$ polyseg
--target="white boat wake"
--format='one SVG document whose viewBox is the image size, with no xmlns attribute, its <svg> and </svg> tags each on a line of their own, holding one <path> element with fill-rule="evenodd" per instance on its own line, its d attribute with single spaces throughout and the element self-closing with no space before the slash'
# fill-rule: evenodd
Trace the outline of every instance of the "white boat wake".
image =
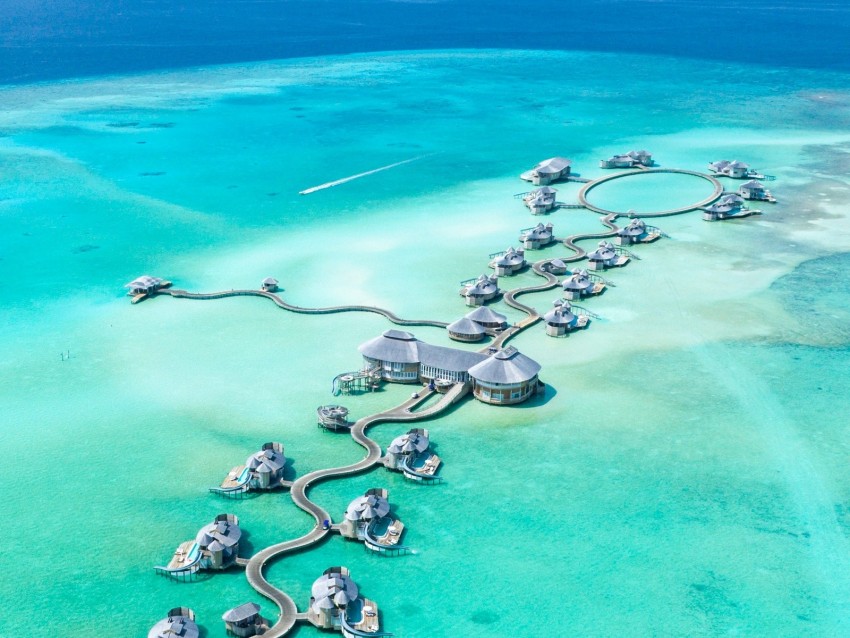
<svg viewBox="0 0 850 638">
<path fill-rule="evenodd" d="M 396 167 L 413 162 L 433 154 L 426 154 L 412 158 L 381 167 L 364 172 L 329 182 L 300 191 L 299 195 L 307 195 L 318 191 L 336 186 L 370 175 Z"/>
</svg>

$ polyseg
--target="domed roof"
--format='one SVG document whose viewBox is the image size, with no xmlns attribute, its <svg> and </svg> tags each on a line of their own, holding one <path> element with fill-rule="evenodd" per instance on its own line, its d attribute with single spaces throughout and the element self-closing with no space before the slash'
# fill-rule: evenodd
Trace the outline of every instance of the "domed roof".
<svg viewBox="0 0 850 638">
<path fill-rule="evenodd" d="M 482 335 L 487 331 L 479 324 L 467 317 L 463 317 L 447 326 L 447 330 L 451 333 L 465 335 Z"/>
<path fill-rule="evenodd" d="M 258 614 L 260 610 L 260 606 L 257 603 L 249 602 L 238 606 L 226 612 L 222 616 L 222 620 L 233 623 L 247 620 Z"/>
<path fill-rule="evenodd" d="M 241 537 L 242 533 L 238 524 L 224 520 L 216 520 L 201 529 L 196 537 L 196 542 L 203 547 L 208 547 L 217 542 L 226 548 L 237 545 Z"/>
<path fill-rule="evenodd" d="M 350 602 L 356 600 L 359 595 L 359 589 L 357 585 L 348 575 L 348 570 L 344 568 L 332 568 L 315 581 L 311 589 L 311 594 L 314 599 L 312 606 L 313 610 L 317 612 L 338 607 L 344 607 Z"/>
<path fill-rule="evenodd" d="M 495 258 L 492 263 L 493 265 L 506 266 L 514 266 L 519 265 L 525 262 L 524 251 L 515 249 L 513 247 L 509 247 L 502 256 Z"/>
<path fill-rule="evenodd" d="M 270 472 L 272 473 L 280 471 L 286 465 L 286 457 L 281 453 L 272 447 L 265 447 L 265 448 L 253 454 L 246 462 L 246 466 L 251 469 L 259 472 L 266 473 Z"/>
<path fill-rule="evenodd" d="M 502 324 L 507 322 L 507 317 L 485 306 L 480 306 L 465 315 L 466 318 L 478 323 L 485 324 L 497 323 Z"/>
<path fill-rule="evenodd" d="M 546 323 L 558 325 L 573 325 L 577 320 L 577 316 L 571 312 L 571 304 L 565 300 L 556 300 L 554 303 L 554 308 L 543 316 Z"/>
<path fill-rule="evenodd" d="M 352 501 L 349 505 L 345 513 L 345 519 L 352 521 L 366 521 L 385 517 L 390 512 L 390 507 L 387 499 L 373 494 L 367 494 Z"/>
<path fill-rule="evenodd" d="M 398 330 L 387 330 L 382 335 L 360 345 L 358 349 L 361 354 L 372 359 L 402 363 L 419 363 L 419 357 L 417 345 L 419 341 L 410 333 Z"/>
<path fill-rule="evenodd" d="M 479 381 L 486 383 L 492 383 L 513 384 L 531 380 L 539 371 L 542 367 L 536 362 L 511 346 L 497 352 L 484 361 L 470 368 L 469 375 Z"/>
<path fill-rule="evenodd" d="M 427 431 L 423 430 L 412 430 L 407 433 L 395 438 L 388 448 L 388 453 L 398 454 L 415 452 L 420 453 L 428 449 L 430 443 Z"/>
<path fill-rule="evenodd" d="M 545 225 L 542 223 L 538 223 L 535 227 L 523 232 L 520 238 L 522 240 L 534 240 L 547 239 L 551 237 L 553 233 L 553 225 L 550 223 Z"/>
<path fill-rule="evenodd" d="M 149 632 L 148 638 L 199 638 L 199 628 L 194 619 L 194 613 L 190 610 L 186 610 L 189 616 L 183 615 L 171 615 L 171 611 L 168 617 L 156 623 Z"/>
<path fill-rule="evenodd" d="M 571 165 L 571 160 L 560 157 L 555 157 L 544 160 L 537 165 L 533 170 L 538 173 L 547 174 L 560 172 Z"/>
<path fill-rule="evenodd" d="M 593 281 L 590 279 L 589 274 L 586 270 L 576 268 L 572 272 L 571 276 L 565 280 L 562 285 L 564 290 L 585 290 L 594 286 Z"/>
<path fill-rule="evenodd" d="M 604 240 L 599 242 L 597 250 L 587 255 L 587 258 L 592 261 L 600 260 L 601 261 L 612 259 L 616 254 L 615 247 L 609 242 Z"/>
<path fill-rule="evenodd" d="M 646 232 L 646 225 L 644 221 L 638 218 L 633 218 L 628 225 L 618 231 L 618 235 L 638 236 Z"/>
<path fill-rule="evenodd" d="M 499 291 L 497 284 L 498 280 L 496 276 L 491 277 L 485 274 L 480 276 L 477 280 L 466 287 L 466 295 L 484 295 L 496 293 Z"/>
</svg>

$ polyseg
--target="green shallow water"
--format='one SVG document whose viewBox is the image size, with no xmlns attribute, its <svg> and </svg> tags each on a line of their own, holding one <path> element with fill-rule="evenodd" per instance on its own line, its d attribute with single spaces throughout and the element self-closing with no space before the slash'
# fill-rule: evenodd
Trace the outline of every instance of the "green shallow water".
<svg viewBox="0 0 850 638">
<path fill-rule="evenodd" d="M 715 189 L 711 183 L 699 177 L 673 173 L 640 173 L 610 180 L 592 188 L 587 194 L 587 201 L 591 204 L 607 210 L 625 213 L 632 211 L 638 214 L 658 212 L 668 210 L 685 208 L 696 204 L 712 196 Z M 731 190 L 736 189 L 733 183 L 726 186 Z"/>
<path fill-rule="evenodd" d="M 756 219 L 708 225 L 695 214 L 658 220 L 669 238 L 634 250 L 641 259 L 607 276 L 617 285 L 584 304 L 600 316 L 582 333 L 555 340 L 534 327 L 516 339 L 516 346 L 542 363 L 547 396 L 519 408 L 494 408 L 469 400 L 428 426 L 444 464 L 444 485 L 426 489 L 382 470 L 314 487 L 311 494 L 337 517 L 367 487 L 386 486 L 416 555 L 387 561 L 339 538 L 270 566 L 269 577 L 305 607 L 311 582 L 329 565 L 347 564 L 365 594 L 379 603 L 385 629 L 404 636 L 557 636 L 569 631 L 590 636 L 841 635 L 847 633 L 848 532 L 846 291 L 840 284 L 850 241 L 834 229 L 846 224 L 848 185 L 839 161 L 850 142 L 850 97 L 844 75 L 770 72 L 770 89 L 751 84 L 749 68 L 636 56 L 497 51 L 393 54 L 260 64 L 3 89 L 0 93 L 0 219 L 1 465 L 16 552 L 3 552 L 2 599 L 17 602 L 1 633 L 24 634 L 33 616 L 53 636 L 141 635 L 173 605 L 191 605 L 210 638 L 225 636 L 221 613 L 251 599 L 272 611 L 236 570 L 179 585 L 152 571 L 219 511 L 237 512 L 248 535 L 243 555 L 308 530 L 312 522 L 283 493 L 231 503 L 205 491 L 267 440 L 282 440 L 298 474 L 359 459 L 362 450 L 346 438 L 315 429 L 314 407 L 329 401 L 332 376 L 361 365 L 355 346 L 390 326 L 380 316 L 361 314 L 310 317 L 286 313 L 261 298 L 195 301 L 160 298 L 131 307 L 120 286 L 146 271 L 194 291 L 254 287 L 268 274 L 280 278 L 287 300 L 303 305 L 377 303 L 403 315 L 451 321 L 464 313 L 458 282 L 486 271 L 487 255 L 515 243 L 518 231 L 537 222 L 512 195 L 528 189 L 515 175 L 546 156 L 567 155 L 585 177 L 601 176 L 597 159 L 632 148 L 648 148 L 662 165 L 702 170 L 708 160 L 739 157 L 779 178 L 771 186 L 781 201 Z M 386 387 L 382 392 L 343 399 L 355 417 L 386 409 L 409 396 L 410 387 Z M 589 211 L 561 210 L 547 216 L 559 236 L 603 228 Z M 307 196 L 296 194 L 305 188 L 415 157 L 416 161 Z M 373 431 L 384 446 L 405 427 L 386 423 Z M 550 290 L 521 298 L 544 310 L 558 295 Z M 442 330 L 421 327 L 418 338 L 448 345 Z M 539 279 L 525 272 L 501 283 L 525 286 Z M 560 200 L 571 201 L 579 186 L 558 185 Z M 507 101 L 504 87 L 521 84 L 527 90 Z M 535 78 L 528 68 L 554 68 L 552 77 Z M 568 253 L 555 245 L 538 254 L 552 258 Z M 520 319 L 500 301 L 493 308 Z"/>
</svg>

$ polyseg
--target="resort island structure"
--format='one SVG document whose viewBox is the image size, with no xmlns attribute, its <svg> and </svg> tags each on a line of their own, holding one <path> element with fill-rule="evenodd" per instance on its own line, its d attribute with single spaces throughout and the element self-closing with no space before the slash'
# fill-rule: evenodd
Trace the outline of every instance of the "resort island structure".
<svg viewBox="0 0 850 638">
<path fill-rule="evenodd" d="M 222 570 L 232 566 L 244 568 L 249 585 L 279 608 L 278 620 L 264 620 L 256 603 L 243 603 L 222 615 L 229 633 L 239 636 L 261 635 L 271 638 L 286 636 L 299 622 L 308 622 L 321 629 L 340 631 L 345 637 L 389 635 L 380 630 L 377 604 L 359 595 L 359 589 L 346 567 L 330 567 L 313 585 L 307 611 L 299 612 L 293 599 L 265 578 L 267 564 L 288 554 L 309 549 L 335 532 L 346 538 L 359 540 L 374 553 L 394 556 L 408 552 L 400 542 L 405 525 L 392 514 L 386 488 L 373 488 L 351 501 L 337 524 L 328 511 L 309 497 L 308 489 L 317 483 L 362 473 L 381 465 L 417 482 L 436 483 L 441 460 L 431 449 L 429 430 L 417 426 L 395 436 L 385 451 L 366 431 L 378 423 L 403 423 L 435 418 L 470 397 L 488 406 L 515 406 L 546 395 L 546 386 L 540 379 L 542 365 L 507 342 L 539 322 L 547 336 L 563 337 L 588 325 L 592 313 L 569 302 L 600 295 L 610 283 L 589 271 L 622 266 L 639 256 L 611 242 L 630 247 L 646 245 L 666 235 L 635 216 L 634 211 L 608 211 L 590 203 L 589 192 L 607 181 L 663 172 L 685 173 L 710 181 L 714 192 L 688 207 L 643 213 L 642 217 L 661 217 L 699 210 L 718 219 L 741 217 L 743 194 L 727 193 L 715 178 L 689 170 L 653 168 L 649 153 L 635 152 L 606 161 L 626 171 L 593 180 L 583 178 L 578 204 L 572 206 L 602 213 L 603 232 L 579 233 L 555 240 L 551 223 L 524 229 L 519 237 L 524 247 L 491 254 L 491 265 L 497 272 L 464 282 L 461 294 L 472 311 L 450 323 L 435 319 L 406 319 L 385 308 L 361 305 L 308 308 L 287 302 L 281 295 L 278 279 L 265 278 L 257 289 L 235 289 L 198 294 L 177 289 L 156 277 L 144 276 L 127 285 L 134 302 L 158 296 L 202 300 L 252 296 L 266 299 L 282 310 L 298 314 L 373 313 L 400 327 L 417 326 L 445 329 L 450 339 L 464 345 L 486 342 L 477 350 L 430 344 L 399 328 L 391 328 L 357 346 L 361 359 L 360 368 L 334 376 L 332 393 L 352 395 L 380 390 L 383 383 L 413 385 L 412 396 L 396 406 L 352 421 L 348 407 L 330 403 L 316 408 L 316 423 L 322 430 L 346 433 L 367 452 L 361 460 L 344 466 L 315 470 L 287 483 L 283 475 L 287 463 L 282 443 L 269 442 L 230 472 L 214 493 L 230 496 L 288 486 L 293 503 L 312 517 L 315 526 L 302 536 L 265 547 L 248 559 L 238 557 L 241 535 L 237 516 L 223 513 L 199 531 L 195 540 L 182 543 L 167 566 L 155 568 L 157 573 L 179 578 L 192 575 L 201 569 Z M 522 176 L 541 185 L 570 177 L 570 161 L 553 157 Z M 564 295 L 545 313 L 517 299 L 524 294 L 561 289 Z M 503 291 L 498 286 L 499 276 L 509 276 L 526 267 L 543 282 Z M 559 243 L 570 253 L 526 262 L 525 249 L 538 250 Z M 164 623 L 190 631 L 194 614 L 177 607 Z M 501 297 L 504 304 L 526 317 L 512 324 L 507 316 L 483 304 Z M 751 184 L 743 191 L 755 198 L 766 196 Z M 592 252 L 575 242 L 600 239 Z M 616 224 L 622 216 L 628 223 Z"/>
<path fill-rule="evenodd" d="M 287 463 L 282 443 L 269 442 L 264 444 L 260 450 L 249 457 L 243 465 L 233 468 L 222 482 L 219 487 L 210 488 L 210 491 L 227 496 L 239 496 L 253 490 L 269 490 L 289 486 L 288 482 L 284 480 L 284 473 Z"/>
</svg>

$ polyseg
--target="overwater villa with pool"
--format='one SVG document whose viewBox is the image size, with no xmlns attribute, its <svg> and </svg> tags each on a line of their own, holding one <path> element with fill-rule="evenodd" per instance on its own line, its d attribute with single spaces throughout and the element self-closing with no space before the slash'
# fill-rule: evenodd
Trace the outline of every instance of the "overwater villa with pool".
<svg viewBox="0 0 850 638">
<path fill-rule="evenodd" d="M 529 209 L 532 214 L 537 215 L 543 214 L 555 209 L 557 205 L 556 198 L 557 190 L 548 186 L 544 186 L 540 188 L 523 195 L 523 202 Z"/>
<path fill-rule="evenodd" d="M 630 260 L 630 256 L 626 253 L 624 249 L 615 247 L 612 243 L 606 240 L 603 240 L 598 243 L 598 248 L 587 255 L 589 270 L 603 270 L 607 268 L 617 267 L 621 267 L 627 264 Z"/>
<path fill-rule="evenodd" d="M 495 270 L 497 276 L 509 276 L 514 274 L 523 269 L 527 264 L 524 254 L 524 249 L 521 248 L 517 249 L 510 247 L 504 251 L 490 254 L 491 260 L 488 265 Z"/>
<path fill-rule="evenodd" d="M 565 300 L 556 300 L 553 304 L 554 308 L 544 315 L 544 321 L 546 325 L 546 334 L 550 336 L 557 337 L 565 336 L 572 331 L 579 329 L 586 328 L 589 323 L 589 318 L 583 314 L 578 315 L 573 312 L 570 302 Z"/>
<path fill-rule="evenodd" d="M 236 515 L 223 513 L 218 515 L 214 520 L 199 531 L 194 541 L 186 541 L 179 546 L 167 566 L 154 568 L 158 573 L 178 578 L 191 575 L 202 569 L 219 570 L 226 569 L 235 563 L 238 554 L 239 544 L 242 534 Z"/>
<path fill-rule="evenodd" d="M 401 521 L 390 514 L 390 507 L 387 490 L 380 488 L 371 488 L 364 495 L 353 500 L 346 509 L 343 522 L 339 525 L 338 529 L 342 537 L 363 541 L 368 549 L 379 552 L 405 550 L 399 543 L 405 525 Z"/>
<path fill-rule="evenodd" d="M 736 160 L 731 161 L 725 160 L 719 160 L 708 164 L 709 169 L 717 175 L 728 177 L 735 179 L 765 179 L 765 176 L 750 168 L 749 164 Z"/>
<path fill-rule="evenodd" d="M 341 631 L 346 638 L 354 638 L 365 635 L 380 636 L 389 635 L 379 632 L 379 611 L 376 603 L 360 596 L 359 587 L 350 576 L 349 570 L 344 566 L 328 568 L 312 585 L 307 619 L 318 628 Z"/>
<path fill-rule="evenodd" d="M 703 208 L 703 219 L 707 221 L 713 221 L 727 219 L 735 217 L 745 217 L 749 215 L 759 213 L 760 211 L 750 209 L 745 206 L 745 202 L 742 196 L 736 193 L 724 193 L 721 198 L 711 205 Z"/>
<path fill-rule="evenodd" d="M 570 300 L 576 300 L 583 297 L 597 295 L 602 293 L 606 287 L 606 283 L 595 275 L 591 275 L 587 270 L 576 268 L 572 270 L 569 277 L 562 282 L 562 286 L 564 291 L 563 298 Z"/>
<path fill-rule="evenodd" d="M 224 495 L 231 496 L 240 495 L 252 490 L 269 490 L 281 487 L 288 484 L 283 478 L 287 461 L 284 455 L 284 449 L 281 443 L 269 442 L 264 444 L 260 450 L 249 457 L 244 464 L 233 468 L 218 488 L 210 488 L 210 491 Z"/>
<path fill-rule="evenodd" d="M 764 184 L 756 180 L 750 180 L 740 186 L 738 193 L 746 200 L 764 201 L 772 203 L 776 203 L 776 200 L 770 191 L 765 188 Z"/>
<path fill-rule="evenodd" d="M 194 610 L 184 607 L 170 609 L 166 618 L 156 623 L 151 629 L 148 634 L 148 638 L 199 638 L 200 632 L 199 628 L 195 621 L 195 615 Z"/>
<path fill-rule="evenodd" d="M 553 227 L 552 223 L 543 224 L 539 222 L 536 226 L 524 229 L 520 231 L 519 240 L 525 249 L 530 249 L 535 250 L 546 246 L 555 240 Z"/>
<path fill-rule="evenodd" d="M 460 291 L 460 295 L 465 299 L 466 305 L 471 306 L 480 306 L 496 297 L 502 292 L 498 286 L 498 274 L 489 275 L 483 274 L 476 279 L 472 279 L 461 282 L 463 286 Z"/>
<path fill-rule="evenodd" d="M 161 289 L 168 288 L 173 284 L 160 278 L 144 275 L 123 286 L 128 290 L 127 294 L 132 297 L 132 303 L 136 303 L 155 293 Z"/>
<path fill-rule="evenodd" d="M 620 168 L 651 167 L 654 163 L 651 153 L 645 150 L 633 150 L 626 153 L 614 155 L 606 160 L 600 160 L 599 164 L 601 168 L 607 169 Z"/>
<path fill-rule="evenodd" d="M 628 224 L 617 231 L 617 243 L 621 245 L 628 245 L 640 243 L 649 243 L 658 239 L 661 235 L 661 231 L 655 227 L 649 226 L 642 220 L 638 218 L 633 218 Z"/>
<path fill-rule="evenodd" d="M 415 428 L 395 438 L 388 447 L 384 462 L 388 469 L 402 472 L 406 478 L 422 482 L 433 482 L 436 478 L 435 474 L 441 463 L 440 458 L 430 450 L 430 439 L 428 429 Z"/>
<path fill-rule="evenodd" d="M 526 181 L 529 181 L 536 185 L 544 186 L 565 178 L 570 174 L 571 168 L 571 160 L 561 157 L 555 157 L 544 160 L 536 165 L 534 168 L 521 174 L 520 178 Z"/>
</svg>

